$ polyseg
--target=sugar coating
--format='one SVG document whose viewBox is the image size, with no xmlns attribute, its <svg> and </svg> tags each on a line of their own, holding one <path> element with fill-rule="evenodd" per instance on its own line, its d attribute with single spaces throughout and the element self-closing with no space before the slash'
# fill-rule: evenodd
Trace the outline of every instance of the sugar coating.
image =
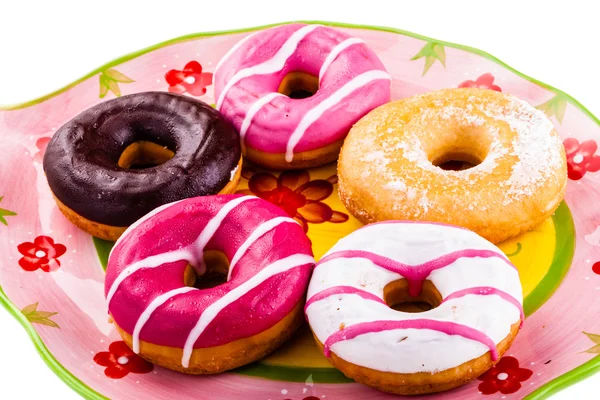
<svg viewBox="0 0 600 400">
<path fill-rule="evenodd" d="M 397 202 L 391 205 L 392 209 L 407 211 L 410 206 L 415 218 L 424 215 L 432 206 L 432 181 L 419 179 L 419 170 L 435 174 L 438 186 L 442 182 L 445 191 L 456 192 L 458 185 L 475 185 L 480 177 L 498 173 L 500 164 L 512 159 L 513 164 L 510 176 L 498 183 L 504 189 L 505 195 L 502 200 L 502 206 L 518 202 L 538 191 L 549 181 L 559 182 L 555 171 L 561 167 L 562 159 L 560 138 L 553 129 L 553 125 L 544 113 L 526 102 L 511 95 L 504 95 L 506 101 L 500 102 L 486 97 L 472 96 L 468 98 L 467 106 L 463 107 L 435 99 L 429 102 L 429 107 L 421 107 L 423 99 L 431 93 L 403 100 L 418 107 L 418 111 L 408 119 L 397 118 L 400 122 L 393 128 L 385 128 L 388 117 L 385 113 L 373 114 L 368 122 L 362 121 L 362 130 L 368 134 L 353 136 L 351 144 L 346 146 L 346 158 L 360 160 L 361 179 L 375 178 L 382 181 L 383 189 L 397 192 Z M 428 130 L 444 130 L 444 121 L 466 127 L 485 129 L 491 140 L 487 156 L 481 163 L 469 169 L 458 171 L 443 170 L 430 162 L 421 139 Z M 468 210 L 486 210 L 491 205 L 474 196 L 467 199 L 461 199 Z M 396 162 L 407 161 L 416 169 L 413 174 L 402 176 L 395 167 Z M 513 141 L 506 142 L 506 130 L 512 131 Z M 397 131 L 402 131 L 402 135 L 393 134 Z M 437 211 L 443 214 L 444 210 Z"/>
</svg>

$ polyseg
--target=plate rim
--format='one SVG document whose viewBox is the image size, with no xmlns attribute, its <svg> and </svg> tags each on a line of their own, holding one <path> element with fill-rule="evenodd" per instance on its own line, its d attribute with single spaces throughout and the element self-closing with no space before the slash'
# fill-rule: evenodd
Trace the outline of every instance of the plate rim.
<svg viewBox="0 0 600 400">
<path fill-rule="evenodd" d="M 124 55 L 106 63 L 74 81 L 58 89 L 47 94 L 25 102 L 7 105 L 0 105 L 0 111 L 8 111 L 24 109 L 41 103 L 67 91 L 82 82 L 100 73 L 105 70 L 161 48 L 175 44 L 202 38 L 251 32 L 293 23 L 318 24 L 326 26 L 355 29 L 372 30 L 393 33 L 425 41 L 438 43 L 442 45 L 476 54 L 505 68 L 520 77 L 567 99 L 569 103 L 580 110 L 600 127 L 600 120 L 580 102 L 564 91 L 529 76 L 508 65 L 496 57 L 487 52 L 474 47 L 459 44 L 440 40 L 402 29 L 376 25 L 356 24 L 332 21 L 308 20 L 294 20 L 257 26 L 227 30 L 191 33 L 167 40 Z M 88 386 L 62 365 L 48 349 L 34 327 L 26 318 L 15 304 L 8 297 L 0 284 L 0 303 L 23 327 L 28 334 L 40 356 L 52 371 L 65 383 L 84 398 L 96 400 L 111 400 L 105 396 Z M 544 399 L 600 371 L 600 354 L 575 368 L 557 377 L 536 389 L 525 397 L 526 400 L 539 400 Z"/>
</svg>

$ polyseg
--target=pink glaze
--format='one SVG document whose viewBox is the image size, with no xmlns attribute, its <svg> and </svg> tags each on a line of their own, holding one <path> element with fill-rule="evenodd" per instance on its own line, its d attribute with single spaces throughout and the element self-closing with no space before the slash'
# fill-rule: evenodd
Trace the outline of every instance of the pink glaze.
<svg viewBox="0 0 600 400">
<path fill-rule="evenodd" d="M 313 303 L 333 295 L 340 294 L 355 294 L 365 299 L 379 302 L 383 304 L 386 304 L 382 299 L 375 295 L 369 292 L 350 286 L 336 286 L 326 289 L 315 294 L 308 299 L 305 305 L 305 310 Z"/>
<path fill-rule="evenodd" d="M 480 342 L 489 348 L 492 361 L 495 361 L 498 357 L 496 346 L 494 342 L 491 338 L 480 331 L 464 325 L 446 321 L 438 321 L 425 319 L 377 321 L 360 323 L 349 326 L 337 331 L 327 338 L 324 344 L 324 350 L 326 357 L 330 356 L 332 346 L 339 342 L 352 339 L 360 335 L 375 332 L 379 332 L 398 329 L 425 329 L 438 331 L 450 335 L 458 335 L 468 339 Z"/>
<path fill-rule="evenodd" d="M 341 258 L 364 258 L 369 260 L 375 264 L 390 271 L 395 272 L 403 276 L 408 281 L 408 292 L 410 296 L 416 297 L 420 294 L 424 280 L 429 276 L 432 271 L 443 268 L 453 263 L 460 258 L 472 258 L 476 257 L 489 258 L 498 258 L 504 261 L 512 267 L 516 269 L 512 263 L 495 251 L 487 250 L 466 249 L 452 252 L 431 260 L 419 265 L 408 265 L 386 257 L 368 251 L 358 250 L 346 250 L 333 253 L 322 258 L 317 266 L 321 265 L 330 260 Z"/>
<path fill-rule="evenodd" d="M 473 294 L 476 295 L 496 295 L 509 302 L 513 304 L 519 310 L 520 314 L 520 325 L 521 327 L 525 319 L 524 310 L 520 302 L 512 296 L 504 291 L 493 287 L 487 286 L 483 286 L 481 287 L 473 287 L 464 289 L 450 294 L 443 299 L 443 302 L 454 299 Z"/>
<path fill-rule="evenodd" d="M 126 232 L 116 244 L 108 260 L 105 289 L 109 304 L 109 311 L 116 323 L 129 334 L 133 334 L 138 324 L 140 340 L 159 345 L 185 349 L 194 329 L 200 335 L 187 347 L 196 348 L 213 347 L 258 334 L 274 325 L 291 312 L 304 296 L 314 263 L 310 244 L 301 227 L 287 216 L 281 209 L 270 203 L 252 196 L 220 195 L 187 199 L 168 206 L 141 222 L 132 230 Z M 176 290 L 184 288 L 184 271 L 188 262 L 202 272 L 202 255 L 205 250 L 222 251 L 230 261 L 243 243 L 247 244 L 227 282 L 209 289 Z M 245 243 L 255 231 L 268 224 L 270 228 L 251 243 Z M 169 298 L 153 310 L 150 304 L 163 294 Z M 139 322 L 145 311 L 149 319 L 144 323 Z M 276 218 L 283 219 L 277 226 L 269 222 Z M 122 271 L 141 266 L 129 275 Z M 220 223 L 214 223 L 218 214 L 224 217 Z M 164 294 L 172 291 L 173 297 Z M 187 367 L 184 354 L 183 366 Z M 226 299 L 228 304 L 220 306 Z"/>
<path fill-rule="evenodd" d="M 318 25 L 308 25 L 295 23 L 276 27 L 255 33 L 240 43 L 224 56 L 215 70 L 214 81 L 216 107 L 234 124 L 246 146 L 268 153 L 286 153 L 286 161 L 291 162 L 294 153 L 320 148 L 344 138 L 353 124 L 373 109 L 391 100 L 391 80 L 380 60 L 366 44 L 338 30 Z M 312 96 L 304 99 L 294 99 L 276 93 L 283 79 L 289 72 L 304 72 L 320 78 L 318 91 Z"/>
</svg>

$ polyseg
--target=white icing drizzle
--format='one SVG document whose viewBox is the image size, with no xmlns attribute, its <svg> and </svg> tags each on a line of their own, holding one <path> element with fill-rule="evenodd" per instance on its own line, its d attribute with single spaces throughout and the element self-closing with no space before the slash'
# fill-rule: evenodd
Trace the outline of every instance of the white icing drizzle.
<svg viewBox="0 0 600 400">
<path fill-rule="evenodd" d="M 219 211 L 206 225 L 195 242 L 194 246 L 198 256 L 198 262 L 203 262 L 203 254 L 205 246 L 210 240 L 221 225 L 223 221 L 232 210 L 242 203 L 249 200 L 255 200 L 258 198 L 254 196 L 242 196 L 226 203 Z"/>
<path fill-rule="evenodd" d="M 229 212 L 242 203 L 248 200 L 257 199 L 255 196 L 243 196 L 227 202 L 212 219 L 206 225 L 190 249 L 182 249 L 147 257 L 132 264 L 124 269 L 116 278 L 113 282 L 107 296 L 107 304 L 110 305 L 112 298 L 123 281 L 132 274 L 141 269 L 158 267 L 162 264 L 185 260 L 193 265 L 203 264 L 203 249 L 213 236 Z M 154 212 L 154 216 L 159 212 Z M 149 216 L 144 217 L 149 219 Z"/>
<path fill-rule="evenodd" d="M 184 200 L 179 200 L 169 203 L 165 204 L 156 208 L 145 215 L 130 225 L 116 241 L 111 249 L 109 253 L 109 258 L 113 251 L 117 246 L 129 233 L 135 229 L 145 221 L 164 210 L 173 205 Z"/>
<path fill-rule="evenodd" d="M 154 311 L 170 299 L 178 295 L 199 289 L 192 287 L 182 287 L 170 291 L 156 297 L 141 314 L 136 323 L 132 336 L 132 350 L 137 354 L 140 350 L 140 341 L 139 336 L 144 326 L 150 318 Z"/>
<path fill-rule="evenodd" d="M 141 269 L 154 268 L 158 267 L 164 264 L 185 260 L 189 262 L 194 258 L 192 252 L 186 249 L 181 249 L 166 253 L 149 256 L 130 265 L 121 272 L 113 282 L 106 297 L 107 299 L 107 303 L 110 307 L 111 300 L 123 281 L 131 275 Z"/>
<path fill-rule="evenodd" d="M 313 257 L 303 254 L 295 254 L 276 261 L 262 269 L 255 275 L 248 280 L 232 290 L 206 308 L 199 318 L 197 323 L 191 331 L 186 341 L 183 349 L 182 366 L 188 368 L 194 345 L 206 328 L 223 309 L 271 277 L 299 266 L 315 263 Z"/>
<path fill-rule="evenodd" d="M 284 96 L 283 94 L 277 92 L 273 92 L 266 95 L 257 100 L 249 109 L 244 119 L 240 129 L 240 140 L 243 145 L 243 143 L 247 132 L 251 124 L 253 119 L 257 112 L 259 112 L 262 107 L 270 102 L 277 97 Z"/>
<path fill-rule="evenodd" d="M 228 273 L 227 280 L 230 280 L 233 269 L 241 258 L 252 245 L 265 234 L 280 225 L 284 223 L 293 223 L 298 224 L 295 220 L 289 217 L 277 217 L 263 223 L 256 228 L 249 236 L 243 244 L 239 247 L 231 260 Z"/>
<path fill-rule="evenodd" d="M 215 68 L 215 74 L 220 68 L 227 59 L 244 44 L 253 37 L 263 31 L 259 31 L 261 30 L 254 32 L 239 41 L 220 59 Z"/>
<path fill-rule="evenodd" d="M 322 25 L 306 25 L 293 33 L 280 48 L 272 58 L 254 66 L 243 69 L 236 73 L 228 82 L 218 98 L 216 105 L 217 110 L 220 110 L 224 100 L 229 90 L 242 79 L 255 75 L 261 75 L 273 73 L 281 70 L 284 66 L 288 58 L 295 52 L 298 45 L 309 33 Z"/>
<path fill-rule="evenodd" d="M 337 104 L 344 98 L 356 90 L 376 80 L 383 80 L 381 79 L 392 80 L 387 72 L 382 70 L 371 70 L 358 75 L 345 84 L 339 89 L 312 109 L 306 113 L 288 140 L 285 158 L 287 162 L 292 162 L 294 154 L 294 149 L 305 133 L 305 131 L 329 109 Z"/>
<path fill-rule="evenodd" d="M 366 43 L 362 39 L 356 38 L 350 38 L 341 42 L 333 48 L 326 58 L 320 69 L 319 74 L 319 81 L 321 81 L 327 70 L 331 64 L 336 59 L 339 54 L 349 47 L 355 44 L 359 44 Z"/>
</svg>

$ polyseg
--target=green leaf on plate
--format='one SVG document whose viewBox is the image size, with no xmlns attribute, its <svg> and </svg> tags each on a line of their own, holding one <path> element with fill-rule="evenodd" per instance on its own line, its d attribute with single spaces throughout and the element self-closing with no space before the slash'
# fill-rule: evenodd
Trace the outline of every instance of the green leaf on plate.
<svg viewBox="0 0 600 400">
<path fill-rule="evenodd" d="M 109 80 L 107 81 L 108 87 L 108 89 L 112 92 L 118 97 L 121 95 L 120 89 L 117 82 L 115 81 Z"/>
<path fill-rule="evenodd" d="M 585 351 L 587 353 L 600 354 L 600 335 L 598 334 L 593 334 L 585 332 L 583 332 L 590 340 L 596 344 L 596 345 Z"/>
<path fill-rule="evenodd" d="M 122 73 L 114 69 L 109 68 L 101 73 L 99 76 L 99 81 L 100 89 L 99 98 L 104 98 L 107 94 L 109 90 L 118 97 L 122 95 L 118 83 L 130 83 L 135 81 L 133 80 Z"/>
<path fill-rule="evenodd" d="M 565 112 L 568 102 L 567 98 L 560 94 L 558 94 L 552 98 L 536 107 L 538 109 L 544 111 L 547 116 L 550 117 L 554 116 L 558 122 L 562 124 Z"/>
<path fill-rule="evenodd" d="M 134 81 L 122 73 L 114 69 L 108 69 L 103 72 L 103 74 L 111 80 L 118 82 L 127 83 L 135 82 Z"/>
<path fill-rule="evenodd" d="M 435 62 L 436 60 L 440 62 L 445 68 L 446 66 L 445 62 L 446 60 L 445 48 L 442 44 L 434 42 L 427 42 L 423 48 L 414 56 L 409 60 L 417 60 L 424 57 L 425 59 L 424 69 L 422 75 L 423 77 Z"/>
<path fill-rule="evenodd" d="M 445 63 L 446 57 L 445 53 L 445 49 L 443 45 L 439 44 L 435 44 L 433 47 L 433 50 L 436 55 L 437 55 L 437 59 L 441 62 L 444 67 L 446 66 Z"/>
<path fill-rule="evenodd" d="M 8 223 L 4 217 L 9 216 L 15 216 L 18 214 L 14 212 L 6 209 L 0 208 L 0 223 L 1 223 L 6 226 L 8 226 Z M 2 201 L 3 197 L 4 196 L 0 196 L 0 202 Z"/>
<path fill-rule="evenodd" d="M 30 322 L 48 326 L 56 328 L 60 328 L 57 323 L 50 319 L 53 316 L 58 314 L 57 312 L 41 311 L 37 310 L 39 302 L 37 302 L 24 307 L 21 311 L 26 318 Z"/>
<path fill-rule="evenodd" d="M 99 97 L 102 98 L 104 98 L 108 92 L 108 86 L 103 75 L 100 75 L 99 77 L 100 89 Z"/>
</svg>

